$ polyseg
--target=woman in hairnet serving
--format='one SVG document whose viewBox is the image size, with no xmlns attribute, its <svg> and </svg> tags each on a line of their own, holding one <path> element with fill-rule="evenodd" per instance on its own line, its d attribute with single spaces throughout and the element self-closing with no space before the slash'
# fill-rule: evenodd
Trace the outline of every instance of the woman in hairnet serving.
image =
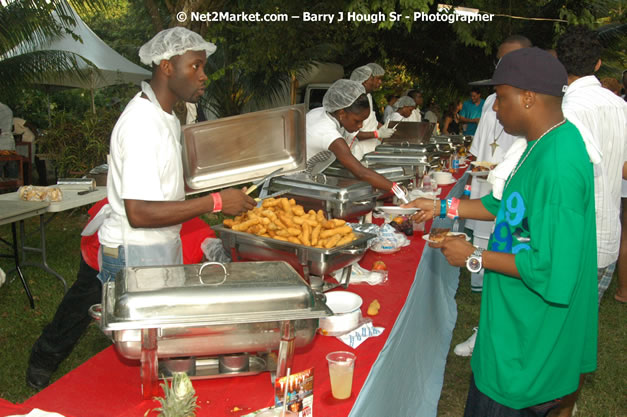
<svg viewBox="0 0 627 417">
<path fill-rule="evenodd" d="M 306 131 L 307 151 L 308 159 L 320 152 L 330 150 L 335 154 L 337 160 L 357 178 L 370 184 L 375 188 L 388 191 L 392 189 L 394 183 L 374 171 L 364 167 L 351 151 L 357 142 L 353 133 L 358 131 L 362 127 L 363 121 L 370 115 L 370 108 L 365 89 L 361 83 L 344 79 L 340 79 L 333 83 L 323 98 L 323 107 L 317 108 L 308 112 L 306 118 Z"/>
<path fill-rule="evenodd" d="M 407 96 L 402 96 L 394 103 L 394 107 L 395 111 L 392 113 L 390 115 L 386 122 L 401 121 L 409 121 L 408 119 L 412 113 L 416 106 L 416 102 L 411 97 Z"/>
</svg>

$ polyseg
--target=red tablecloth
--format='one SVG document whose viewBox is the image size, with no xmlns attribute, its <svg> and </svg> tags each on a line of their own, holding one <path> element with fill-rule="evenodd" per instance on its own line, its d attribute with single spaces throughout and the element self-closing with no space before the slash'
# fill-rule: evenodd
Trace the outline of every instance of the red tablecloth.
<svg viewBox="0 0 627 417">
<path fill-rule="evenodd" d="M 296 350 L 292 372 L 297 372 L 314 367 L 314 415 L 326 417 L 344 417 L 348 415 L 358 394 L 387 339 L 412 285 L 425 242 L 418 231 L 410 240 L 410 245 L 393 254 L 379 254 L 368 250 L 360 264 L 369 270 L 375 260 L 382 260 L 387 264 L 389 271 L 388 281 L 381 285 L 351 284 L 349 290 L 360 295 L 363 300 L 362 312 L 365 318 L 368 306 L 375 299 L 379 300 L 381 307 L 379 315 L 372 317 L 374 326 L 386 328 L 382 335 L 367 340 L 354 350 L 357 356 L 351 398 L 339 402 L 331 396 L 328 370 L 325 356 L 330 352 L 338 350 L 353 350 L 337 338 L 318 335 L 311 345 Z M 113 347 L 109 347 L 22 404 L 27 407 L 35 407 L 68 415 L 96 417 L 111 417 L 116 416 L 143 417 L 146 411 L 160 405 L 155 401 L 141 401 L 139 361 L 130 361 L 119 356 Z M 269 372 L 253 376 L 225 378 L 194 381 L 200 407 L 197 414 L 200 417 L 240 416 L 273 404 L 274 398 Z M 446 195 L 453 185 L 449 185 L 442 190 L 442 196 Z"/>
</svg>

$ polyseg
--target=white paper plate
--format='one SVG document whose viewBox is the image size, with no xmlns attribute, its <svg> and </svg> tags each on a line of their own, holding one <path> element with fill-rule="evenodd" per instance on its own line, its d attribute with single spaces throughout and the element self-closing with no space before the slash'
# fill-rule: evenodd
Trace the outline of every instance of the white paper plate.
<svg viewBox="0 0 627 417">
<path fill-rule="evenodd" d="M 449 182 L 443 183 L 437 182 L 438 186 L 443 186 L 453 184 L 457 182 L 456 178 L 455 180 L 454 178 L 453 180 Z"/>
<path fill-rule="evenodd" d="M 460 232 L 450 232 L 446 235 L 451 236 L 461 236 L 463 235 L 467 241 L 470 241 L 470 237 L 464 233 Z M 425 234 L 422 236 L 423 240 L 424 240 L 430 243 L 439 243 L 435 241 L 429 239 L 429 234 Z"/>
<path fill-rule="evenodd" d="M 346 291 L 335 291 L 331 292 L 325 293 L 327 306 L 332 310 L 334 314 L 343 314 L 352 312 L 360 308 L 363 302 L 362 298 L 358 295 L 354 293 Z"/>
<path fill-rule="evenodd" d="M 383 212 L 387 214 L 398 215 L 406 215 L 413 214 L 420 210 L 419 208 L 404 208 L 397 206 L 381 206 L 374 208 L 378 211 L 379 211 Z"/>
</svg>

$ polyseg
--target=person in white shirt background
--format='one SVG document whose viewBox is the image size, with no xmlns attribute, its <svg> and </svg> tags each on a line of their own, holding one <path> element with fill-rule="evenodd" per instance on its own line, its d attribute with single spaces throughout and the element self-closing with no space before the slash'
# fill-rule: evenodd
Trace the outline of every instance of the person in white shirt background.
<svg viewBox="0 0 627 417">
<path fill-rule="evenodd" d="M 0 150 L 4 150 L 15 151 L 15 141 L 13 135 L 13 114 L 10 108 L 5 103 L 0 103 Z M 0 177 L 16 178 L 18 170 L 16 161 L 4 161 L 0 163 Z"/>
<path fill-rule="evenodd" d="M 357 178 L 370 184 L 376 188 L 388 191 L 392 188 L 393 183 L 374 171 L 363 166 L 352 152 L 354 146 L 357 141 L 353 133 L 359 130 L 370 112 L 365 89 L 361 83 L 350 80 L 340 79 L 333 83 L 323 97 L 323 106 L 309 111 L 306 116 L 306 135 L 307 153 L 308 159 L 323 151 L 330 151 L 334 153 L 337 160 Z"/>
<path fill-rule="evenodd" d="M 367 118 L 363 122 L 363 126 L 356 135 L 357 141 L 354 145 L 356 148 L 352 153 L 360 160 L 364 154 L 374 151 L 374 150 L 381 140 L 391 137 L 395 131 L 382 124 L 376 119 L 373 105 L 372 92 L 380 88 L 382 84 L 382 73 L 383 69 L 377 64 L 369 64 L 357 68 L 351 73 L 350 80 L 361 83 L 365 89 L 370 108 L 370 112 Z M 374 67 L 378 72 L 373 71 Z"/>
<path fill-rule="evenodd" d="M 422 116 L 421 108 L 423 105 L 424 101 L 422 93 L 420 90 L 409 90 L 406 95 L 410 97 L 415 101 L 416 105 L 414 110 L 412 112 L 407 121 L 417 122 L 421 122 L 423 117 Z"/>
<path fill-rule="evenodd" d="M 395 111 L 395 108 L 393 107 L 395 103 L 399 98 L 399 96 L 395 94 L 388 94 L 386 97 L 387 104 L 384 110 L 383 120 L 384 122 L 388 120 L 393 112 Z"/>
<path fill-rule="evenodd" d="M 515 141 L 524 138 L 511 135 L 504 131 L 504 127 L 497 119 L 493 107 L 496 97 L 496 92 L 486 98 L 479 123 L 469 152 L 475 156 L 477 161 L 485 161 L 497 164 L 503 161 L 505 155 Z M 495 221 L 484 221 L 467 219 L 465 226 L 473 231 L 473 245 L 486 249 L 488 245 L 489 238 Z M 533 46 L 528 38 L 518 35 L 513 35 L 503 41 L 497 51 L 497 58 L 501 59 L 504 55 L 515 50 Z M 471 199 L 481 198 L 490 193 L 493 186 L 484 179 L 477 176 L 469 176 L 471 190 L 470 195 Z M 473 328 L 473 334 L 467 340 L 455 346 L 454 353 L 460 356 L 471 356 L 474 349 L 477 328 Z M 471 291 L 481 293 L 483 284 L 483 271 L 471 274 Z"/>
<path fill-rule="evenodd" d="M 627 161 L 627 104 L 619 97 L 603 87 L 594 75 L 602 65 L 600 57 L 603 49 L 596 32 L 581 26 L 570 27 L 558 41 L 556 51 L 559 59 L 567 70 L 569 85 L 564 97 L 562 106 L 565 116 L 585 135 L 585 130 L 589 131 L 591 138 L 600 148 L 602 155 L 601 167 L 595 167 L 595 201 L 596 213 L 599 292 L 599 302 L 611 281 L 619 251 L 621 230 L 620 219 L 620 210 L 623 167 Z"/>
<path fill-rule="evenodd" d="M 392 121 L 410 121 L 407 119 L 411 116 L 412 112 L 415 108 L 415 101 L 411 97 L 407 96 L 403 96 L 396 101 L 394 105 L 395 110 L 389 117 L 385 122 Z"/>
</svg>

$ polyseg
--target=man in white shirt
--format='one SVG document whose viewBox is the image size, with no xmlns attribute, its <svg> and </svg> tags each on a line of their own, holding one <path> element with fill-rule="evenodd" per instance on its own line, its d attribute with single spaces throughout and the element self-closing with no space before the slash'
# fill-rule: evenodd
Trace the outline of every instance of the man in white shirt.
<svg viewBox="0 0 627 417">
<path fill-rule="evenodd" d="M 610 283 L 618 256 L 621 232 L 620 215 L 622 176 L 623 167 L 627 160 L 627 105 L 622 99 L 603 87 L 593 74 L 600 68 L 602 47 L 596 32 L 580 26 L 571 28 L 558 40 L 557 51 L 558 58 L 567 69 L 569 86 L 564 96 L 562 107 L 564 114 L 580 131 L 584 137 L 589 134 L 592 141 L 598 145 L 602 153 L 601 167 L 595 167 L 595 200 L 596 214 L 599 293 L 599 302 Z"/>
<path fill-rule="evenodd" d="M 407 119 L 406 121 L 417 122 L 421 122 L 423 118 L 422 117 L 421 107 L 423 106 L 424 102 L 423 96 L 421 90 L 411 90 L 406 94 L 410 97 L 415 100 L 416 106 L 414 110 L 413 110 L 411 115 Z"/>
<path fill-rule="evenodd" d="M 180 123 L 172 111 L 176 101 L 197 102 L 203 94 L 207 78 L 204 71 L 207 55 L 215 52 L 215 46 L 196 33 L 181 27 L 176 27 L 160 32 L 140 49 L 139 53 L 142 63 L 153 66 L 153 75 L 150 83 L 142 83 L 142 91 L 131 100 L 118 120 L 112 132 L 110 151 L 111 158 L 108 175 L 107 192 L 110 206 L 103 214 L 104 219 L 98 232 L 102 251 L 102 262 L 99 277 L 104 283 L 112 279 L 120 268 L 127 266 L 182 264 L 181 247 L 179 234 L 181 223 L 204 213 L 222 211 L 228 214 L 236 214 L 254 207 L 255 201 L 240 190 L 229 189 L 198 198 L 185 200 L 181 150 L 181 136 Z"/>
<path fill-rule="evenodd" d="M 355 137 L 359 141 L 354 144 L 356 148 L 353 153 L 357 159 L 361 159 L 365 154 L 373 151 L 382 139 L 388 138 L 393 135 L 394 130 L 390 129 L 378 122 L 374 110 L 373 101 L 371 93 L 381 87 L 382 80 L 380 76 L 373 75 L 373 67 L 369 64 L 357 68 L 351 73 L 350 80 L 361 83 L 365 88 L 370 107 L 370 112 L 367 118 L 363 121 L 363 125 Z"/>
</svg>

